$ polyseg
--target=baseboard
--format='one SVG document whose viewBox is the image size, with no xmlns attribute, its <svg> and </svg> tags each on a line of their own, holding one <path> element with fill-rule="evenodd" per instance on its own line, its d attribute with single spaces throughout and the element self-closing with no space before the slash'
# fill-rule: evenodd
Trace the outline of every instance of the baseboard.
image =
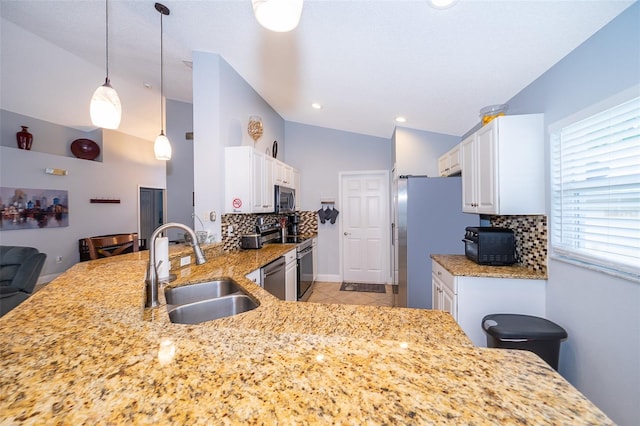
<svg viewBox="0 0 640 426">
<path fill-rule="evenodd" d="M 338 283 L 342 282 L 342 280 L 340 275 L 330 274 L 318 274 L 316 280 L 316 281 L 323 282 L 334 282 Z"/>
</svg>

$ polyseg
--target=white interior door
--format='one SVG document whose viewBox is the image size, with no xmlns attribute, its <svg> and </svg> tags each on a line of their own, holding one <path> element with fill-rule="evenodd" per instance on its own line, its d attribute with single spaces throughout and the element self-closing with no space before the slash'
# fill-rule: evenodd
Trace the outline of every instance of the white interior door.
<svg viewBox="0 0 640 426">
<path fill-rule="evenodd" d="M 340 173 L 341 186 L 342 226 L 342 243 L 343 281 L 347 282 L 368 283 L 385 283 L 389 281 L 390 275 L 389 271 L 390 267 L 389 175 L 387 171 L 375 171 L 371 172 Z"/>
</svg>

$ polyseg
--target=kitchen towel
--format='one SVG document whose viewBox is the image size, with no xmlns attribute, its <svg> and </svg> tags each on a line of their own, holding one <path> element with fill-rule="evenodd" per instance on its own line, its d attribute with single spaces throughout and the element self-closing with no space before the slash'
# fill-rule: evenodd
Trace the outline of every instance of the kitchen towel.
<svg viewBox="0 0 640 426">
<path fill-rule="evenodd" d="M 169 244 L 168 237 L 160 237 L 155 239 L 155 247 L 157 275 L 159 280 L 165 279 L 169 277 L 170 266 L 168 252 Z"/>
</svg>

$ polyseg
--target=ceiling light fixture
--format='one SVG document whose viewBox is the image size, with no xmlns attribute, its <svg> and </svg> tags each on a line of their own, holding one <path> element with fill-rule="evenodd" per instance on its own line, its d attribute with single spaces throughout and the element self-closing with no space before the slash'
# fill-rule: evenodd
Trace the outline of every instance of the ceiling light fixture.
<svg viewBox="0 0 640 426">
<path fill-rule="evenodd" d="M 263 27 L 275 32 L 287 32 L 296 28 L 299 22 L 302 10 L 303 0 L 252 0 L 254 14 L 257 20 Z"/>
<path fill-rule="evenodd" d="M 439 9 L 446 9 L 451 7 L 456 4 L 458 0 L 429 0 L 429 4 L 434 8 Z"/>
<path fill-rule="evenodd" d="M 324 107 L 319 103 L 315 102 L 311 104 L 312 109 L 320 110 Z"/>
<path fill-rule="evenodd" d="M 407 121 L 407 119 L 405 117 L 399 116 L 395 118 L 395 121 L 399 123 L 406 123 Z"/>
<path fill-rule="evenodd" d="M 109 73 L 109 60 L 108 49 L 109 45 L 108 14 L 108 0 L 105 0 L 106 32 L 106 74 L 105 83 L 96 89 L 91 99 L 90 106 L 90 114 L 92 123 L 96 126 L 108 129 L 117 129 L 120 123 L 122 111 L 120 99 L 117 93 L 110 84 Z"/>
<path fill-rule="evenodd" d="M 165 135 L 164 131 L 165 127 L 164 120 L 164 77 L 163 54 L 163 15 L 169 15 L 170 11 L 167 7 L 159 3 L 155 3 L 155 8 L 160 14 L 160 33 L 161 73 L 161 131 L 159 136 L 155 139 L 154 146 L 154 153 L 157 160 L 170 160 L 172 155 L 172 148 L 169 140 Z"/>
</svg>

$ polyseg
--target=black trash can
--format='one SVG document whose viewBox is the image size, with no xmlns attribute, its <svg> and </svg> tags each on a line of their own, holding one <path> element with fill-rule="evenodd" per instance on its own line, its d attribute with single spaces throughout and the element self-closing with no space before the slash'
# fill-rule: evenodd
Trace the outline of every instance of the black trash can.
<svg viewBox="0 0 640 426">
<path fill-rule="evenodd" d="M 567 338 L 567 332 L 560 326 L 546 319 L 533 316 L 516 314 L 491 314 L 484 317 L 482 321 L 482 328 L 487 334 L 487 346 L 493 348 L 500 348 L 528 350 L 535 353 L 548 363 L 551 367 L 557 370 L 558 366 L 560 344 L 562 340 Z"/>
</svg>

